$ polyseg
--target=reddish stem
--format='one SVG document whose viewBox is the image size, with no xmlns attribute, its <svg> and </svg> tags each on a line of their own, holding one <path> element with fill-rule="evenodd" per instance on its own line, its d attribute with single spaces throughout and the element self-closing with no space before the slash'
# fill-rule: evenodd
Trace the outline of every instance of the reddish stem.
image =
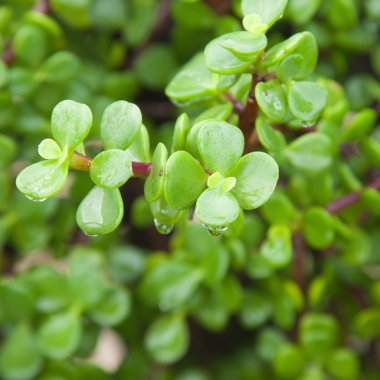
<svg viewBox="0 0 380 380">
<path fill-rule="evenodd" d="M 134 176 L 139 177 L 144 177 L 149 175 L 152 167 L 152 164 L 150 163 L 138 162 L 132 162 L 132 171 Z"/>
<path fill-rule="evenodd" d="M 306 247 L 303 235 L 299 232 L 293 233 L 292 240 L 294 253 L 293 268 L 293 277 L 295 282 L 296 282 L 303 294 L 306 294 L 307 289 L 306 272 Z"/>
<path fill-rule="evenodd" d="M 228 92 L 225 92 L 223 95 L 224 99 L 228 101 L 233 105 L 233 109 L 236 114 L 240 116 L 244 113 L 245 109 L 245 107 L 243 103 L 236 99 L 233 95 Z"/>
</svg>

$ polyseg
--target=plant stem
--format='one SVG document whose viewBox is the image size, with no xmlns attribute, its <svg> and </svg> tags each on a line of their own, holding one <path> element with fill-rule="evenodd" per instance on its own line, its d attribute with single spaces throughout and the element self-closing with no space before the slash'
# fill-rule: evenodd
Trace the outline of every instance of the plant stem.
<svg viewBox="0 0 380 380">
<path fill-rule="evenodd" d="M 237 99 L 231 94 L 229 92 L 225 92 L 223 95 L 223 98 L 228 101 L 233 105 L 233 110 L 236 114 L 240 116 L 244 113 L 245 109 L 245 107 L 242 102 L 241 102 Z"/>
<path fill-rule="evenodd" d="M 137 162 L 132 162 L 132 171 L 134 176 L 139 177 L 145 177 L 149 175 L 151 170 L 152 165 L 151 163 Z"/>
<path fill-rule="evenodd" d="M 295 232 L 292 237 L 293 248 L 294 252 L 293 269 L 293 276 L 294 280 L 297 284 L 305 296 L 307 288 L 305 261 L 306 255 L 306 247 L 305 242 L 303 236 L 301 232 Z"/>
<path fill-rule="evenodd" d="M 327 205 L 326 210 L 332 214 L 333 214 L 337 213 L 354 204 L 360 200 L 362 192 L 360 191 L 356 191 L 347 194 L 344 196 L 335 200 L 334 200 Z M 380 190 L 380 176 L 379 176 L 365 186 L 368 188 L 372 188 L 373 189 Z"/>
</svg>

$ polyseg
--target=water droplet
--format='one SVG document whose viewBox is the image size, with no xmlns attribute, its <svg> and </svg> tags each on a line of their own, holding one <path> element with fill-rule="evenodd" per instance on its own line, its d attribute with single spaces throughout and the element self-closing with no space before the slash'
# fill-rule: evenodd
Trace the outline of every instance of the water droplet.
<svg viewBox="0 0 380 380">
<path fill-rule="evenodd" d="M 96 234 L 85 233 L 86 236 L 91 237 L 96 237 L 100 235 Z"/>
<path fill-rule="evenodd" d="M 218 236 L 219 236 L 227 230 L 227 226 L 212 226 L 204 224 L 203 225 L 207 230 L 210 234 L 210 235 L 215 237 Z"/>
<path fill-rule="evenodd" d="M 40 203 L 41 202 L 43 202 L 48 199 L 46 198 L 37 198 L 31 197 L 26 195 L 26 198 L 32 201 Z"/>
<path fill-rule="evenodd" d="M 174 224 L 162 224 L 156 219 L 154 219 L 154 223 L 157 231 L 162 234 L 168 234 L 173 230 L 174 226 Z"/>
</svg>

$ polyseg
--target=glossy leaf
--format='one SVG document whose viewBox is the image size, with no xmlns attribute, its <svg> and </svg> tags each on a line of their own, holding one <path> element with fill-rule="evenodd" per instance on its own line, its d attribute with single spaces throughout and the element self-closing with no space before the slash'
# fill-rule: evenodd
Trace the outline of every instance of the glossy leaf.
<svg viewBox="0 0 380 380">
<path fill-rule="evenodd" d="M 199 132 L 197 138 L 199 153 L 206 167 L 213 173 L 218 172 L 224 175 L 228 175 L 239 159 L 242 156 L 244 148 L 244 137 L 240 129 L 224 121 L 207 121 L 203 126 Z"/>
<path fill-rule="evenodd" d="M 302 68 L 304 59 L 302 55 L 300 54 L 291 54 L 284 58 L 279 64 L 276 71 L 277 75 L 278 78 L 282 81 L 286 81 L 295 78 Z"/>
<path fill-rule="evenodd" d="M 90 176 L 93 182 L 98 186 L 107 189 L 114 189 L 120 187 L 127 182 L 132 175 L 132 165 L 128 155 L 125 151 L 117 149 L 109 149 L 111 150 L 104 151 L 100 153 L 92 160 L 90 168 Z"/>
<path fill-rule="evenodd" d="M 332 162 L 332 147 L 329 138 L 319 133 L 310 133 L 296 139 L 290 144 L 288 146 L 286 150 L 286 157 L 293 166 L 303 171 L 311 173 L 319 172 L 328 168 Z"/>
<path fill-rule="evenodd" d="M 122 219 L 124 211 L 122 199 L 119 190 L 117 189 L 108 190 L 95 186 L 82 201 L 78 208 L 76 216 L 77 222 L 82 231 L 89 235 L 105 234 L 111 232 L 118 227 Z"/>
<path fill-rule="evenodd" d="M 276 131 L 271 125 L 269 119 L 262 115 L 258 115 L 260 116 L 256 119 L 256 129 L 260 142 L 264 147 L 270 151 L 274 152 L 281 151 L 286 147 L 286 140 L 284 136 L 280 131 Z"/>
<path fill-rule="evenodd" d="M 27 167 L 19 174 L 16 180 L 16 186 L 25 195 L 36 200 L 43 200 L 59 192 L 65 183 L 68 172 L 68 162 L 61 163 L 57 160 L 48 160 L 46 161 L 42 161 Z"/>
<path fill-rule="evenodd" d="M 173 363 L 181 358 L 187 350 L 189 343 L 189 332 L 183 317 L 169 314 L 157 319 L 149 328 L 145 337 L 144 342 L 146 348 L 154 360 L 160 363 L 165 364 Z"/>
<path fill-rule="evenodd" d="M 231 173 L 231 175 L 235 177 L 237 181 L 235 186 L 231 191 L 238 201 L 241 208 L 248 210 L 254 209 L 260 206 L 268 200 L 276 186 L 279 174 L 277 163 L 268 154 L 261 152 L 253 152 L 242 157 L 239 161 L 237 165 Z"/>
<path fill-rule="evenodd" d="M 58 159 L 62 156 L 62 152 L 59 146 L 54 140 L 50 139 L 45 139 L 39 144 L 38 148 L 38 152 L 41 157 L 48 160 L 51 159 Z"/>
<path fill-rule="evenodd" d="M 35 339 L 29 326 L 25 324 L 21 324 L 14 328 L 3 344 L 0 353 L 0 374 L 4 380 L 26 380 L 35 378 L 43 366 L 43 362 L 40 354 L 36 346 Z"/>
<path fill-rule="evenodd" d="M 205 188 L 207 180 L 207 174 L 199 163 L 188 153 L 184 151 L 179 151 L 172 154 L 169 158 L 166 167 L 166 177 L 164 187 L 164 195 L 169 205 L 175 209 L 181 210 L 191 207 Z"/>
<path fill-rule="evenodd" d="M 135 104 L 120 100 L 109 105 L 105 110 L 102 116 L 100 128 L 100 133 L 102 142 L 105 149 L 111 149 L 113 148 L 125 150 L 132 144 L 140 129 L 142 122 L 142 117 L 140 109 Z"/>
<path fill-rule="evenodd" d="M 255 89 L 255 96 L 261 110 L 272 120 L 276 122 L 280 123 L 285 121 L 287 116 L 288 110 L 286 94 L 280 82 L 276 80 L 270 80 L 272 81 L 258 83 Z"/>
<path fill-rule="evenodd" d="M 285 9 L 287 4 L 287 0 L 242 0 L 241 5 L 243 14 L 246 15 L 254 13 L 260 16 L 262 22 L 268 25 L 269 27 L 275 23 L 278 19 L 282 18 Z"/>
<path fill-rule="evenodd" d="M 82 329 L 81 322 L 78 316 L 68 313 L 64 313 L 62 314 L 57 314 L 50 317 L 43 323 L 37 333 L 38 345 L 42 353 L 48 357 L 53 359 L 62 360 L 71 356 L 79 346 L 82 333 Z"/>
<path fill-rule="evenodd" d="M 144 193 L 145 197 L 148 202 L 153 202 L 159 199 L 162 194 L 164 189 L 165 173 L 165 167 L 168 157 L 168 153 L 167 149 L 163 143 L 159 143 L 156 148 L 153 155 L 152 160 L 152 165 L 150 173 L 144 184 Z"/>
<path fill-rule="evenodd" d="M 211 188 L 206 190 L 201 194 L 196 203 L 195 214 L 198 220 L 205 225 L 213 227 L 226 226 L 236 220 L 239 214 L 240 210 L 239 204 L 235 197 L 230 192 L 225 192 L 218 188 Z"/>
<path fill-rule="evenodd" d="M 190 128 L 189 122 L 189 118 L 187 114 L 183 112 L 177 119 L 174 128 L 173 137 L 172 148 L 172 152 L 174 152 L 180 150 L 184 150 L 186 145 L 186 139 L 188 132 Z"/>
<path fill-rule="evenodd" d="M 85 139 L 91 129 L 92 121 L 92 115 L 91 111 L 87 105 L 75 102 L 71 100 L 64 100 L 57 104 L 52 111 L 51 124 L 52 133 L 54 138 L 58 143 L 62 149 L 68 148 L 73 149 Z"/>
<path fill-rule="evenodd" d="M 212 71 L 219 74 L 238 74 L 243 72 L 254 62 L 257 57 L 265 48 L 267 44 L 267 40 L 264 34 L 254 35 L 247 32 L 236 32 L 224 35 L 212 41 L 206 46 L 205 50 L 206 66 Z"/>
<path fill-rule="evenodd" d="M 294 116 L 302 121 L 313 122 L 318 118 L 326 104 L 327 100 L 327 93 L 325 89 L 316 83 L 312 82 L 297 82 L 292 84 L 289 90 L 288 99 L 289 107 Z"/>
</svg>

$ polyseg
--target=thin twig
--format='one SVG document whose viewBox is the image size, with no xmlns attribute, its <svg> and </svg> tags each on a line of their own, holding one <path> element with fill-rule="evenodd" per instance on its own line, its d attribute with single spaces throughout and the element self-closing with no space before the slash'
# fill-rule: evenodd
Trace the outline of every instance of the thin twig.
<svg viewBox="0 0 380 380">
<path fill-rule="evenodd" d="M 237 99 L 231 94 L 229 92 L 225 92 L 223 95 L 223 98 L 231 103 L 233 107 L 233 111 L 238 115 L 240 116 L 244 113 L 245 107 L 243 103 Z"/>
<path fill-rule="evenodd" d="M 293 268 L 293 277 L 295 282 L 296 282 L 303 294 L 306 294 L 307 289 L 306 272 L 306 247 L 305 243 L 304 238 L 301 232 L 297 232 L 293 234 L 292 239 L 294 253 Z"/>
</svg>

